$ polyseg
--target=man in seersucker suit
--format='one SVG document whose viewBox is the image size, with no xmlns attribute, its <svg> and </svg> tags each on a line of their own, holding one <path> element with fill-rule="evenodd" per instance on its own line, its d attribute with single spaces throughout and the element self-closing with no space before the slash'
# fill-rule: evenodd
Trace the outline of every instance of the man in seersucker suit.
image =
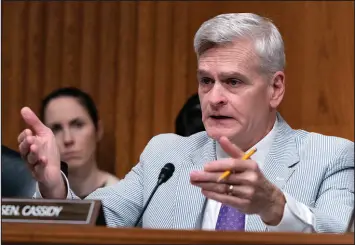
<svg viewBox="0 0 355 245">
<path fill-rule="evenodd" d="M 148 143 L 141 155 L 139 163 L 116 185 L 100 189 L 89 195 L 86 199 L 101 199 L 107 223 L 109 227 L 133 226 L 156 183 L 161 168 L 168 162 L 175 164 L 175 171 L 172 177 L 157 190 L 139 225 L 146 228 L 227 230 L 250 231 L 339 232 L 345 232 L 354 204 L 354 143 L 345 139 L 292 129 L 277 111 L 285 93 L 285 60 L 283 40 L 278 30 L 269 20 L 254 14 L 240 13 L 219 15 L 203 23 L 195 35 L 194 46 L 198 62 L 198 89 L 201 105 L 203 122 L 206 130 L 188 137 L 183 137 L 173 134 L 164 134 L 156 136 Z M 67 179 L 60 171 L 60 159 L 53 134 L 28 107 L 21 109 L 22 118 L 30 126 L 18 136 L 19 148 L 37 180 L 38 186 L 35 196 L 39 198 L 77 198 L 70 189 Z M 243 154 L 255 148 L 256 152 L 248 160 L 242 160 Z M 230 170 L 231 174 L 218 183 L 218 179 L 225 170 Z"/>
</svg>

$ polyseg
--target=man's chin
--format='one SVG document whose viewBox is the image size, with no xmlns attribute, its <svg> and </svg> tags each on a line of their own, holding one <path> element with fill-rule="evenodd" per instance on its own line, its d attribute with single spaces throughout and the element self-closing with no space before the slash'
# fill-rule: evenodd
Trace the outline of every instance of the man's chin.
<svg viewBox="0 0 355 245">
<path fill-rule="evenodd" d="M 213 139 L 218 141 L 220 138 L 220 137 L 224 136 L 230 139 L 233 137 L 232 131 L 231 133 L 229 130 L 206 130 L 207 133 L 209 137 Z"/>
</svg>

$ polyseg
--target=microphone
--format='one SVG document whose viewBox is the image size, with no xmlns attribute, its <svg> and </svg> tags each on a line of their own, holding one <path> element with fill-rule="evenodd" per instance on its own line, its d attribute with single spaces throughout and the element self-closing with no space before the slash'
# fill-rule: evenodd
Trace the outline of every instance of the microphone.
<svg viewBox="0 0 355 245">
<path fill-rule="evenodd" d="M 168 164 L 165 164 L 160 173 L 158 179 L 157 183 L 144 207 L 134 226 L 135 227 L 137 226 L 144 213 L 154 194 L 157 190 L 159 186 L 167 181 L 173 174 L 175 170 L 175 166 L 171 163 L 166 163 Z"/>
</svg>

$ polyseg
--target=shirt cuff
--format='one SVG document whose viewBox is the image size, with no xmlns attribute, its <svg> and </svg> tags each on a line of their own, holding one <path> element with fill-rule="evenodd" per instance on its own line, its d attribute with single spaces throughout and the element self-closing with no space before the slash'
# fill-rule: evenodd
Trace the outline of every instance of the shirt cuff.
<svg viewBox="0 0 355 245">
<path fill-rule="evenodd" d="M 281 221 L 278 225 L 274 226 L 266 225 L 267 229 L 272 232 L 314 232 L 313 225 L 314 215 L 308 206 L 302 203 L 297 201 L 291 196 L 286 193 L 284 193 L 286 201 L 283 216 Z"/>
<path fill-rule="evenodd" d="M 65 198 L 69 199 L 73 199 L 73 195 L 72 197 L 70 190 L 69 192 L 69 182 L 65 174 L 61 171 L 62 176 L 66 185 L 67 193 L 67 197 Z M 34 195 L 34 198 L 43 198 L 43 196 L 42 196 L 40 191 L 39 188 L 38 182 L 36 182 L 36 191 Z"/>
</svg>

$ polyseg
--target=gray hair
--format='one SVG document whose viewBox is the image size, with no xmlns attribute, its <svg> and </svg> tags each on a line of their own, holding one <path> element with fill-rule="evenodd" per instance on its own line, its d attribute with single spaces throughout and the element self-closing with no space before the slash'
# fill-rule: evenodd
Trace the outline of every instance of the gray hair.
<svg viewBox="0 0 355 245">
<path fill-rule="evenodd" d="M 213 47 L 229 43 L 238 40 L 243 40 L 248 39 L 254 41 L 255 53 L 260 59 L 260 67 L 263 72 L 270 73 L 274 73 L 277 71 L 283 71 L 285 67 L 285 60 L 284 45 L 282 37 L 276 26 L 268 19 L 252 13 L 232 13 L 228 14 L 221 14 L 203 23 L 195 35 L 194 42 L 194 49 L 198 58 L 207 50 Z"/>
</svg>

